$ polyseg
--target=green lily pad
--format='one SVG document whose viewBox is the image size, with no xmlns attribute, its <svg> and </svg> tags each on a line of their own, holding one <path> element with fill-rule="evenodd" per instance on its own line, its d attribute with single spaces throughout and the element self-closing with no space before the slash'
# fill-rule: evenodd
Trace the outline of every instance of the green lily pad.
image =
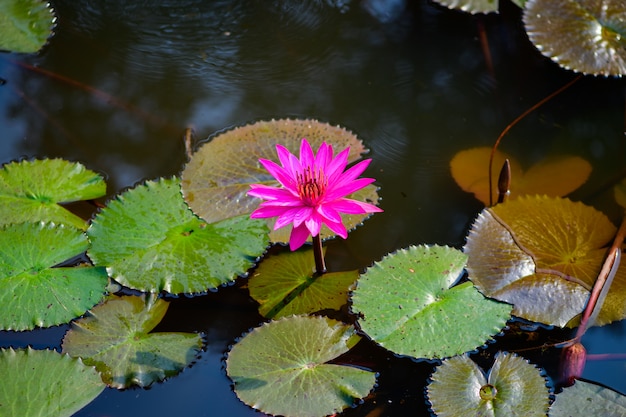
<svg viewBox="0 0 626 417">
<path fill-rule="evenodd" d="M 472 226 L 464 249 L 469 258 L 467 268 L 470 278 L 485 295 L 514 305 L 513 314 L 534 321 L 560 326 L 577 324 L 573 319 L 582 312 L 605 255 L 605 246 L 612 241 L 616 229 L 604 215 L 591 207 L 562 198 L 534 197 L 522 197 L 482 211 Z M 626 268 L 622 265 L 618 270 L 609 293 L 594 324 L 600 325 L 626 318 Z"/>
<path fill-rule="evenodd" d="M 454 248 L 439 246 L 414 246 L 389 255 L 369 269 L 357 280 L 357 286 L 352 295 L 352 311 L 359 316 L 360 328 L 376 342 L 395 353 L 420 358 L 441 358 L 458 354 L 477 348 L 501 330 L 510 316 L 511 306 L 485 298 L 468 282 L 453 286 L 462 273 L 467 257 Z"/>
<path fill-rule="evenodd" d="M 550 417 L 572 417 L 605 416 L 622 417 L 626 416 L 626 396 L 607 388 L 588 382 L 577 380 L 573 386 L 564 388 L 562 392 L 557 395 L 555 401 L 550 410 Z"/>
<path fill-rule="evenodd" d="M 169 304 L 162 299 L 144 298 L 136 296 L 126 296 L 122 297 L 112 296 L 104 303 L 92 309 L 89 316 L 77 320 L 66 334 L 62 343 L 63 352 L 75 357 L 81 357 L 85 364 L 94 366 L 102 375 L 102 381 L 115 388 L 124 388 L 134 385 L 145 387 L 155 382 L 177 374 L 192 363 L 198 354 L 203 344 L 201 335 L 190 333 L 160 332 L 150 333 L 164 317 Z"/>
<path fill-rule="evenodd" d="M 37 326 L 46 327 L 65 323 L 80 315 L 103 299 L 108 279 L 104 269 L 86 266 L 70 267 L 52 267 L 84 252 L 89 245 L 84 233 L 77 229 L 60 225 L 40 223 L 23 223 L 6 226 L 0 229 L 0 276 L 0 328 L 6 330 L 30 330 Z"/>
<path fill-rule="evenodd" d="M 263 158 L 278 162 L 275 145 L 281 144 L 294 154 L 298 156 L 302 137 L 306 137 L 315 152 L 323 141 L 331 145 L 336 153 L 350 146 L 349 163 L 359 160 L 361 154 L 367 152 L 362 143 L 355 135 L 343 128 L 308 119 L 304 120 L 281 119 L 281 120 L 262 121 L 236 128 L 218 135 L 204 145 L 194 154 L 182 173 L 182 187 L 184 198 L 195 213 L 209 223 L 238 215 L 249 214 L 259 205 L 260 199 L 247 196 L 251 184 L 262 184 L 270 186 L 279 186 L 278 182 L 259 164 L 258 159 Z M 347 197 L 373 204 L 378 202 L 377 188 L 373 185 L 369 186 Z M 341 216 L 347 229 L 353 228 L 367 218 L 369 214 Z M 286 227 L 272 232 L 270 237 L 273 242 L 288 242 L 291 228 Z M 320 233 L 322 239 L 335 235 L 325 226 Z M 268 226 L 272 229 L 275 219 L 267 219 Z"/>
<path fill-rule="evenodd" d="M 454 357 L 444 361 L 431 376 L 432 381 L 427 388 L 427 393 L 432 409 L 438 417 L 474 416 L 495 417 L 545 417 L 549 406 L 549 392 L 544 378 L 536 367 L 517 355 L 499 351 L 488 376 L 466 355 Z"/>
<path fill-rule="evenodd" d="M 451 9 L 455 9 L 474 14 L 479 13 L 489 13 L 498 12 L 499 0 L 434 0 L 435 2 L 447 7 Z"/>
<path fill-rule="evenodd" d="M 146 292 L 198 293 L 213 289 L 244 274 L 264 252 L 269 242 L 267 229 L 263 221 L 252 220 L 247 216 L 236 217 L 208 225 L 192 213 L 182 199 L 179 180 L 173 178 L 147 182 L 124 193 L 111 202 L 96 216 L 87 232 L 92 242 L 88 255 L 96 265 L 105 266 L 110 276 L 123 285 Z"/>
<path fill-rule="evenodd" d="M 528 0 L 524 12 L 524 22 L 529 38 L 542 54 L 550 58 L 564 68 L 587 74 L 620 76 L 626 74 L 626 11 L 623 0 Z"/>
<path fill-rule="evenodd" d="M 3 381 L 0 385 L 0 416 L 23 416 L 70 417 L 98 396 L 105 388 L 97 371 L 92 366 L 87 366 L 79 359 L 72 358 L 52 350 L 34 350 L 30 348 L 17 350 L 10 349 L 0 349 L 0 371 Z"/>
<path fill-rule="evenodd" d="M 260 303 L 259 312 L 266 318 L 277 318 L 294 314 L 307 314 L 327 309 L 339 310 L 348 300 L 348 291 L 358 277 L 358 270 L 351 271 L 328 273 L 318 276 L 314 276 L 315 263 L 312 250 L 292 252 L 284 252 L 264 259 L 259 265 L 248 281 L 248 287 L 251 297 Z"/>
<path fill-rule="evenodd" d="M 49 3 L 39 0 L 3 0 L 0 4 L 0 50 L 5 50 L 13 52 L 28 53 L 34 53 L 40 50 L 45 44 L 51 35 L 56 18 L 54 12 Z"/>
<path fill-rule="evenodd" d="M 59 159 L 47 159 L 16 162 L 5 164 L 0 171 L 0 225 L 14 223 L 43 221 L 67 224 L 82 229 L 87 229 L 87 222 L 59 205 L 59 203 L 67 203 L 76 201 L 93 199 L 103 196 L 106 191 L 106 184 L 101 176 L 87 169 L 83 165 Z"/>
<path fill-rule="evenodd" d="M 295 417 L 321 417 L 336 413 L 352 405 L 355 399 L 364 398 L 373 388 L 376 381 L 375 373 L 360 368 L 328 363 L 351 349 L 360 339 L 354 327 L 325 317 L 293 316 L 266 323 L 253 330 L 238 341 L 228 353 L 226 372 L 233 382 L 236 394 L 246 404 L 265 413 Z"/>
</svg>

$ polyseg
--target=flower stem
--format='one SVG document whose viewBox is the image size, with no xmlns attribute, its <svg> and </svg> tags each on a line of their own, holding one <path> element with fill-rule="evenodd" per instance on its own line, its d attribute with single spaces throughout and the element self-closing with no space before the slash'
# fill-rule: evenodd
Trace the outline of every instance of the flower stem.
<svg viewBox="0 0 626 417">
<path fill-rule="evenodd" d="M 312 237 L 313 248 L 314 254 L 316 273 L 316 275 L 321 275 L 326 272 L 326 268 L 323 251 L 321 238 L 319 234 Z"/>
</svg>

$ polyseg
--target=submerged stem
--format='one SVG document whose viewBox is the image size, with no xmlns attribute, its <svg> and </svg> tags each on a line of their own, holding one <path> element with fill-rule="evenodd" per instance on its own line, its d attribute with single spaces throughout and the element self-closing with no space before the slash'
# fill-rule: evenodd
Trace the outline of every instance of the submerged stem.
<svg viewBox="0 0 626 417">
<path fill-rule="evenodd" d="M 314 255 L 316 272 L 317 275 L 321 275 L 326 272 L 326 268 L 323 251 L 322 242 L 319 234 L 312 237 Z"/>
</svg>

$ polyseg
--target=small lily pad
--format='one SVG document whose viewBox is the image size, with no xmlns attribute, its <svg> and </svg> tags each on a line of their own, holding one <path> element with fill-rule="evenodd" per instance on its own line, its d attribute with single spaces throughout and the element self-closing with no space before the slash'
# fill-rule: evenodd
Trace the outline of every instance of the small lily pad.
<svg viewBox="0 0 626 417">
<path fill-rule="evenodd" d="M 354 327 L 325 317 L 293 316 L 266 323 L 253 330 L 238 341 L 228 353 L 226 372 L 233 382 L 236 394 L 246 404 L 265 413 L 295 417 L 321 417 L 336 413 L 352 405 L 355 399 L 364 398 L 373 388 L 377 378 L 373 372 L 345 365 L 328 363 L 351 349 L 360 339 Z"/>
<path fill-rule="evenodd" d="M 251 184 L 262 184 L 270 186 L 279 186 L 278 182 L 262 167 L 258 160 L 262 158 L 278 162 L 275 145 L 281 144 L 294 154 L 298 156 L 302 138 L 306 137 L 313 149 L 317 150 L 322 141 L 332 145 L 336 153 L 349 147 L 350 151 L 348 159 L 349 163 L 359 160 L 361 154 L 367 152 L 362 143 L 354 134 L 340 127 L 309 119 L 303 120 L 281 119 L 282 120 L 261 121 L 221 133 L 205 144 L 194 154 L 182 173 L 182 187 L 184 198 L 195 213 L 208 222 L 212 222 L 244 214 L 250 214 L 258 205 L 261 200 L 247 195 Z M 379 200 L 375 185 L 370 185 L 347 197 L 375 205 Z M 370 214 L 342 215 L 342 220 L 347 229 L 351 229 L 363 222 Z M 271 233 L 272 242 L 288 242 L 291 227 L 285 227 Z M 335 235 L 324 226 L 320 234 L 323 239 Z M 268 225 L 272 230 L 275 219 L 267 219 Z"/>
<path fill-rule="evenodd" d="M 524 12 L 524 22 L 529 38 L 542 54 L 550 58 L 564 68 L 587 74 L 620 76 L 626 74 L 626 11 L 623 0 L 528 0 Z"/>
<path fill-rule="evenodd" d="M 0 171 L 0 225 L 4 224 L 41 221 L 67 224 L 82 229 L 87 229 L 87 222 L 59 205 L 59 203 L 66 203 L 102 197 L 106 191 L 106 184 L 101 176 L 79 164 L 59 159 L 47 159 L 16 162 L 5 164 Z"/>
<path fill-rule="evenodd" d="M 259 312 L 266 318 L 277 318 L 294 314 L 308 314 L 327 309 L 339 310 L 348 300 L 348 291 L 358 277 L 358 270 L 351 271 L 328 273 L 315 277 L 313 251 L 309 250 L 293 252 L 284 252 L 264 259 L 259 265 L 248 281 L 248 286 L 251 297 L 260 303 Z"/>
<path fill-rule="evenodd" d="M 166 332 L 150 333 L 163 318 L 168 308 L 168 303 L 162 299 L 144 298 L 136 296 L 111 297 L 107 301 L 91 310 L 89 316 L 77 320 L 66 334 L 63 341 L 63 352 L 75 357 L 81 357 L 85 364 L 92 365 L 102 374 L 102 381 L 115 388 L 124 388 L 134 385 L 145 387 L 155 382 L 177 374 L 192 363 L 200 351 L 203 343 L 200 334 Z"/>
<path fill-rule="evenodd" d="M 538 369 L 519 356 L 499 351 L 493 365 L 487 376 L 467 355 L 459 356 L 444 360 L 431 376 L 432 381 L 427 388 L 427 393 L 432 409 L 438 417 L 475 416 L 494 417 L 545 417 L 549 406 L 549 391 L 546 385 L 546 381 Z M 600 415 L 591 413 L 585 415 Z"/>
<path fill-rule="evenodd" d="M 51 35 L 56 18 L 53 10 L 49 3 L 39 0 L 3 0 L 0 4 L 0 50 L 5 50 L 13 52 L 28 53 L 34 53 L 40 50 L 45 44 Z"/>
<path fill-rule="evenodd" d="M 0 371 L 3 381 L 0 385 L 0 416 L 27 416 L 70 417 L 98 396 L 105 388 L 98 373 L 93 367 L 85 365 L 80 359 L 75 359 L 52 350 L 34 350 L 30 348 L 17 350 L 10 349 L 0 349 Z"/>
<path fill-rule="evenodd" d="M 88 246 L 87 238 L 83 232 L 75 228 L 43 223 L 23 223 L 6 226 L 0 230 L 0 273 L 0 328 L 6 330 L 30 330 L 37 326 L 46 327 L 66 323 L 83 313 L 104 298 L 108 278 L 104 269 L 87 266 L 67 267 L 52 267 L 84 252 Z"/>
<path fill-rule="evenodd" d="M 240 216 L 209 224 L 200 219 L 192 213 L 182 199 L 179 180 L 173 178 L 147 182 L 124 193 L 111 202 L 96 216 L 87 232 L 92 242 L 88 255 L 95 264 L 106 267 L 111 277 L 123 285 L 146 292 L 199 293 L 216 288 L 244 274 L 264 252 L 269 242 L 267 228 L 263 221 L 253 220 L 246 216 Z"/>
<path fill-rule="evenodd" d="M 468 282 L 453 286 L 458 281 L 466 262 L 466 256 L 456 249 L 440 246 L 416 246 L 389 255 L 369 269 L 357 280 L 357 286 L 352 295 L 352 311 L 359 316 L 360 328 L 376 342 L 395 353 L 420 358 L 441 358 L 458 354 L 477 348 L 501 330 L 510 316 L 511 306 L 485 298 Z"/>
<path fill-rule="evenodd" d="M 626 396 L 619 393 L 608 388 L 588 382 L 577 380 L 573 386 L 564 388 L 562 392 L 556 395 L 556 399 L 550 410 L 550 417 L 572 417 L 605 416 L 622 417 L 626 416 Z"/>
<path fill-rule="evenodd" d="M 613 239 L 616 229 L 606 216 L 593 208 L 561 198 L 535 197 L 523 197 L 482 211 L 472 226 L 464 249 L 469 258 L 467 268 L 470 278 L 485 295 L 514 305 L 513 314 L 534 321 L 557 326 L 576 325 L 572 320 L 582 312 L 605 255 L 605 246 Z M 626 317 L 626 269 L 622 266 L 618 270 L 595 324 L 601 325 Z"/>
</svg>

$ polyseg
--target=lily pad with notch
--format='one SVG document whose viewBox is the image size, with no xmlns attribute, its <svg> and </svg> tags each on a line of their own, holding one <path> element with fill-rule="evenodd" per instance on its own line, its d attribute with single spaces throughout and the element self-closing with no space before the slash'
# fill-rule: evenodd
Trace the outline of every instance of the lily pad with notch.
<svg viewBox="0 0 626 417">
<path fill-rule="evenodd" d="M 67 323 L 104 299 L 108 278 L 104 269 L 85 265 L 62 267 L 58 265 L 85 252 L 88 247 L 87 237 L 82 231 L 72 227 L 40 222 L 7 225 L 0 229 L 0 245 L 3 249 L 0 253 L 0 328 L 6 330 L 30 330 L 36 327 L 46 327 Z"/>
<path fill-rule="evenodd" d="M 45 159 L 14 162 L 3 165 L 0 171 L 0 225 L 4 224 L 41 221 L 67 224 L 82 229 L 87 229 L 88 223 L 58 204 L 95 199 L 105 195 L 106 185 L 102 177 L 94 172 L 87 169 L 81 164 L 58 159 Z"/>
<path fill-rule="evenodd" d="M 461 251 L 445 246 L 429 246 L 421 245 L 410 247 L 386 256 L 360 276 L 351 298 L 353 312 L 358 315 L 360 328 L 374 341 L 396 354 L 429 359 L 448 357 L 476 349 L 502 330 L 510 316 L 511 305 L 488 299 L 478 292 L 469 281 L 455 285 L 461 276 L 467 258 Z"/>
<path fill-rule="evenodd" d="M 80 357 L 85 364 L 92 365 L 102 374 L 102 380 L 111 387 L 124 388 L 134 385 L 145 387 L 179 373 L 193 362 L 201 350 L 203 343 L 202 336 L 194 333 L 170 332 L 151 332 L 159 323 L 166 313 L 169 303 L 153 296 L 111 296 L 106 302 L 92 309 L 89 315 L 74 322 L 71 329 L 65 335 L 62 346 L 63 352 L 75 357 Z"/>
<path fill-rule="evenodd" d="M 427 388 L 427 394 L 433 411 L 440 417 L 451 416 L 519 417 L 545 417 L 549 407 L 549 391 L 546 385 L 546 380 L 536 367 L 517 355 L 505 352 L 498 352 L 488 375 L 466 355 L 458 356 L 444 360 L 436 369 Z"/>
<path fill-rule="evenodd" d="M 374 387 L 376 380 L 375 373 L 365 369 L 330 362 L 349 351 L 360 339 L 353 326 L 320 316 L 291 316 L 264 324 L 242 337 L 232 348 L 228 354 L 226 365 L 227 374 L 234 383 L 235 394 L 246 404 L 265 413 L 295 417 L 321 417 L 337 413 L 353 404 L 355 400 L 365 397 Z"/>
<path fill-rule="evenodd" d="M 295 314 L 307 314 L 329 309 L 338 310 L 348 302 L 348 293 L 350 288 L 355 282 L 358 276 L 358 271 L 329 272 L 318 276 L 314 274 L 314 262 L 313 251 L 311 249 L 292 252 L 284 252 L 265 258 L 256 269 L 248 281 L 248 287 L 251 297 L 260 303 L 259 313 L 268 318 L 277 318 Z"/>
<path fill-rule="evenodd" d="M 189 209 L 182 198 L 179 179 L 172 178 L 147 182 L 127 191 L 108 203 L 96 216 L 87 232 L 92 244 L 87 254 L 95 264 L 106 267 L 111 277 L 123 285 L 146 292 L 191 293 L 201 293 L 232 281 L 247 271 L 265 251 L 269 242 L 267 227 L 263 221 L 253 220 L 244 215 L 209 224 L 194 215 Z"/>
</svg>

